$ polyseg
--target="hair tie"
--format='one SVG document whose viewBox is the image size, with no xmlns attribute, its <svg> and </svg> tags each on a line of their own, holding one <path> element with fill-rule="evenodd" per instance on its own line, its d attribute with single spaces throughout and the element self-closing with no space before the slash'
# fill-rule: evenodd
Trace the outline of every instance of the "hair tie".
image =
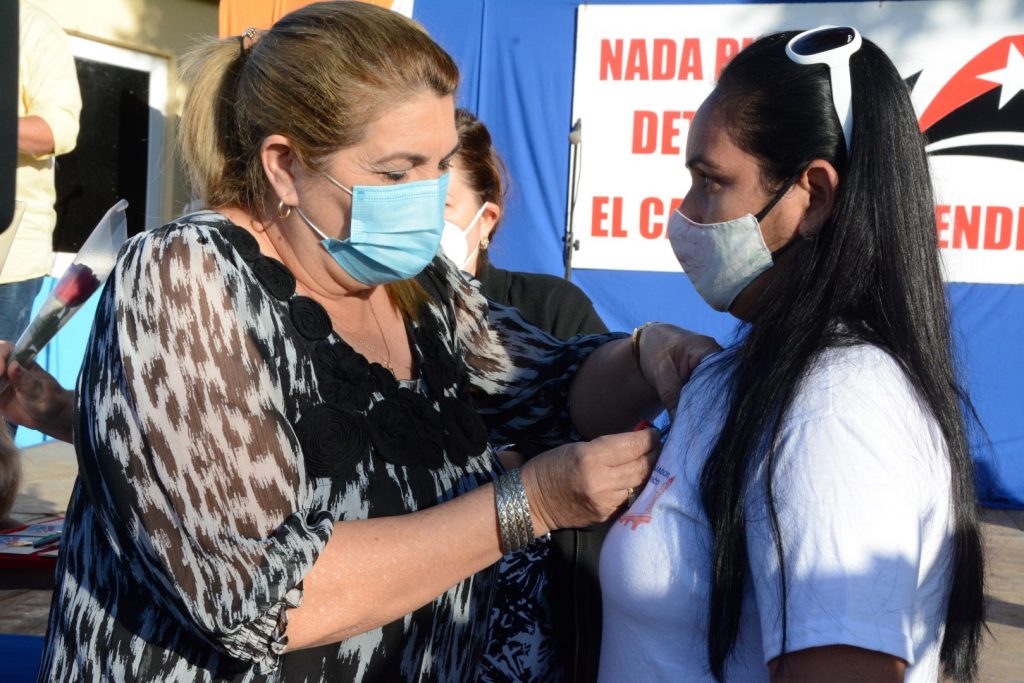
<svg viewBox="0 0 1024 683">
<path fill-rule="evenodd" d="M 238 38 L 240 45 L 240 56 L 246 56 L 247 50 L 251 50 L 258 36 L 257 30 L 253 27 L 249 27 L 238 36 Z M 247 49 L 246 45 L 246 38 L 250 41 Z"/>
</svg>

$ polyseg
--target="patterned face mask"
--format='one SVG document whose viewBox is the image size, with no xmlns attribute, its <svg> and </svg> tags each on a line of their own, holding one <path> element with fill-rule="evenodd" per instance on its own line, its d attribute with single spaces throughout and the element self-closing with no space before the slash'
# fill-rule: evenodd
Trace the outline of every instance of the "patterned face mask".
<svg viewBox="0 0 1024 683">
<path fill-rule="evenodd" d="M 738 218 L 718 223 L 706 224 L 693 221 L 676 209 L 668 221 L 668 235 L 675 255 L 700 296 L 715 310 L 726 312 L 741 291 L 760 275 L 774 265 L 773 255 L 765 243 L 759 224 L 793 184 L 789 183 L 782 188 L 757 215 L 747 214 Z"/>
</svg>

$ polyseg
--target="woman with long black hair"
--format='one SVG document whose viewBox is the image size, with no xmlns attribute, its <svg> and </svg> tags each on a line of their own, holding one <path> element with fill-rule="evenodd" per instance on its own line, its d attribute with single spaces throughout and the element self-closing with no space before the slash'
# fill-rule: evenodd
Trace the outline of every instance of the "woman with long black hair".
<svg viewBox="0 0 1024 683">
<path fill-rule="evenodd" d="M 924 143 L 905 85 L 887 55 L 852 28 L 826 27 L 764 36 L 735 57 L 693 120 L 686 154 L 693 185 L 669 226 L 672 248 L 706 302 L 745 321 L 737 342 L 700 365 L 679 399 L 672 430 L 650 482 L 606 540 L 600 565 L 605 608 L 600 680 L 619 681 L 643 671 L 643 680 L 727 681 L 937 681 L 939 670 L 961 682 L 975 677 L 983 619 L 983 560 L 976 515 L 966 416 L 974 413 L 957 377 L 934 225 L 933 198 Z"/>
</svg>

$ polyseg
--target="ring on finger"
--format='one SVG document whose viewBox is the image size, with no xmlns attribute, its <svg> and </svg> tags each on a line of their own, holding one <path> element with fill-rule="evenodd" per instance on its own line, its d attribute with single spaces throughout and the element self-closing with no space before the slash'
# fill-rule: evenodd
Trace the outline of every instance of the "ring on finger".
<svg viewBox="0 0 1024 683">
<path fill-rule="evenodd" d="M 633 487 L 629 487 L 626 491 L 626 505 L 631 506 L 635 501 L 637 497 L 637 493 Z"/>
</svg>

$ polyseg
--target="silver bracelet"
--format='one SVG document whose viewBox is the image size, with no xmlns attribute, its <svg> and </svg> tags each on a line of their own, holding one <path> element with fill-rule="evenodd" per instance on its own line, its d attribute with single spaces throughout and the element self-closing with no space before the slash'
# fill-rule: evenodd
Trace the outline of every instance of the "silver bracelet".
<svg viewBox="0 0 1024 683">
<path fill-rule="evenodd" d="M 513 469 L 499 477 L 494 483 L 496 509 L 502 550 L 504 554 L 515 552 L 531 544 L 534 540 L 533 524 L 529 504 L 519 469 Z"/>
</svg>

